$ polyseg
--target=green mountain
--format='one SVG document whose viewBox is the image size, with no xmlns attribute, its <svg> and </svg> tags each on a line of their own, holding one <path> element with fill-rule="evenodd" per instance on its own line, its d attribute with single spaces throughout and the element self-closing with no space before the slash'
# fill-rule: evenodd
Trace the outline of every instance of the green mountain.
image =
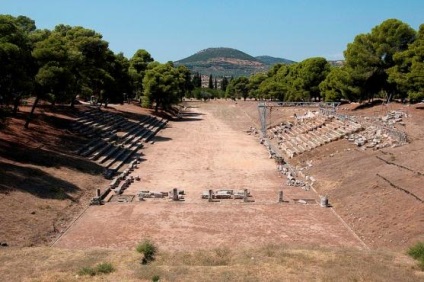
<svg viewBox="0 0 424 282">
<path fill-rule="evenodd" d="M 174 62 L 175 66 L 184 65 L 189 68 L 193 72 L 198 72 L 205 75 L 222 76 L 231 76 L 235 77 L 244 76 L 249 76 L 254 73 L 265 72 L 275 63 L 271 63 L 274 61 L 285 63 L 285 61 L 292 62 L 284 59 L 274 58 L 267 56 L 262 56 L 260 57 L 267 59 L 263 61 L 236 49 L 220 47 L 222 48 L 210 48 L 200 51 L 195 54 L 181 60 Z"/>
<path fill-rule="evenodd" d="M 269 66 L 270 66 L 281 63 L 282 64 L 290 64 L 295 63 L 294 61 L 282 58 L 278 58 L 270 56 L 256 56 L 255 58 L 260 61 Z"/>
</svg>

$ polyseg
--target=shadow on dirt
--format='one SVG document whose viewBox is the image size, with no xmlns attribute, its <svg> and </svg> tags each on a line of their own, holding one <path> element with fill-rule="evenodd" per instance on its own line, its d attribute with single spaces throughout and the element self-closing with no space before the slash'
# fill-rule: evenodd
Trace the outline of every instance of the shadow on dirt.
<svg viewBox="0 0 424 282">
<path fill-rule="evenodd" d="M 93 175 L 100 175 L 104 169 L 101 166 L 88 160 L 56 151 L 56 152 L 39 148 L 33 148 L 20 144 L 13 143 L 8 141 L 0 140 L 0 155 L 4 158 L 8 159 L 12 161 L 34 165 L 49 167 L 57 167 L 55 168 L 65 167 Z"/>
<path fill-rule="evenodd" d="M 178 119 L 172 121 L 175 122 L 191 122 L 204 120 L 201 118 L 194 118 L 188 117 L 190 118 L 183 118 L 185 117 Z"/>
<path fill-rule="evenodd" d="M 185 113 L 181 113 L 180 116 L 185 117 L 195 117 L 200 116 L 205 114 L 201 113 L 195 113 L 191 112 L 187 112 Z"/>
<path fill-rule="evenodd" d="M 71 183 L 52 176 L 39 169 L 35 168 L 26 167 L 8 163 L 0 162 L 0 193 L 7 193 L 12 190 L 18 190 L 29 193 L 44 199 L 56 199 L 60 200 L 69 199 L 75 202 L 75 198 L 68 194 L 77 192 L 80 190 L 77 186 Z"/>
<path fill-rule="evenodd" d="M 152 141 L 157 142 L 163 142 L 172 140 L 172 138 L 155 135 L 157 136 L 153 137 Z"/>
<path fill-rule="evenodd" d="M 380 105 L 384 102 L 381 100 L 373 100 L 375 101 L 363 103 L 357 106 L 353 109 L 354 111 L 357 110 L 365 109 L 374 107 L 375 106 Z"/>
</svg>

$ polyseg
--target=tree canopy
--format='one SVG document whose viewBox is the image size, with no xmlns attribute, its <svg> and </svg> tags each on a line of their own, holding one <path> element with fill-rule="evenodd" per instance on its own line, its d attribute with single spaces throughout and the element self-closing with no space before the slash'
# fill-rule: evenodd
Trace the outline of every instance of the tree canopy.
<svg viewBox="0 0 424 282">
<path fill-rule="evenodd" d="M 173 104 L 178 103 L 183 94 L 188 91 L 191 80 L 187 73 L 187 69 L 184 67 L 175 68 L 171 61 L 165 64 L 160 64 L 158 63 L 147 69 L 143 80 L 144 90 L 143 106 L 148 107 L 154 106 L 157 112 L 159 108 L 166 109 Z"/>
<path fill-rule="evenodd" d="M 365 101 L 377 97 L 407 99 L 412 102 L 424 100 L 424 24 L 416 31 L 407 24 L 397 19 L 389 19 L 376 26 L 368 33 L 357 35 L 344 51 L 345 61 L 341 67 L 333 67 L 324 57 L 308 58 L 300 62 L 291 64 L 276 64 L 266 72 L 253 74 L 249 77 L 238 77 L 234 78 L 209 76 L 208 88 L 202 88 L 202 74 L 196 73 L 192 74 L 186 66 L 175 67 L 172 62 L 162 64 L 155 61 L 148 51 L 139 48 L 129 60 L 121 53 L 116 54 L 109 48 L 109 44 L 100 33 L 83 27 L 58 24 L 53 30 L 37 29 L 35 22 L 30 18 L 23 16 L 0 15 L 0 116 L 4 112 L 2 109 L 12 106 L 15 114 L 22 99 L 31 96 L 36 97 L 34 108 L 40 98 L 53 103 L 73 103 L 77 97 L 88 101 L 93 96 L 107 107 L 107 102 L 122 102 L 128 98 L 135 98 L 144 106 L 165 109 L 187 97 L 195 97 L 203 99 L 218 98 L 245 99 L 249 98 L 291 101 L 335 101 L 343 99 L 350 101 Z"/>
</svg>

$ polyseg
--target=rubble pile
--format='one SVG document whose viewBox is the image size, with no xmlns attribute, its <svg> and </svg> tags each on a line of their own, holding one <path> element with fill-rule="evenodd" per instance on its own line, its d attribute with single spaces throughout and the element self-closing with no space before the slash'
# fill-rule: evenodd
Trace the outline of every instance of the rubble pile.
<svg viewBox="0 0 424 282">
<path fill-rule="evenodd" d="M 297 187 L 301 187 L 303 190 L 308 191 L 315 180 L 313 177 L 309 177 L 309 176 L 306 177 L 306 181 L 301 180 L 297 178 L 297 174 L 294 170 L 294 169 L 290 167 L 286 164 L 287 165 L 281 165 L 277 168 L 281 173 L 287 177 L 287 183 L 286 181 L 287 186 Z"/>
<path fill-rule="evenodd" d="M 251 127 L 246 131 L 248 134 L 249 135 L 254 135 L 254 136 L 260 133 L 259 132 L 255 127 Z"/>
<path fill-rule="evenodd" d="M 396 123 L 401 123 L 403 118 L 407 118 L 408 116 L 405 112 L 399 111 L 390 111 L 389 113 L 381 118 L 382 122 L 386 124 L 387 125 L 393 125 Z"/>
<path fill-rule="evenodd" d="M 378 121 L 370 125 L 363 131 L 358 133 L 350 134 L 344 137 L 348 140 L 363 149 L 372 149 L 376 150 L 388 147 L 395 147 L 400 145 L 406 137 L 400 138 L 403 132 L 399 131 L 394 128 L 394 124 L 399 123 L 404 125 L 403 118 L 407 118 L 407 114 L 401 111 L 390 111 L 388 114 L 378 119 Z M 379 121 L 382 125 L 381 126 L 377 125 Z"/>
<path fill-rule="evenodd" d="M 398 145 L 398 142 L 392 138 L 382 130 L 374 126 L 370 126 L 365 130 L 359 133 L 351 134 L 345 137 L 347 140 L 364 149 L 368 148 L 369 149 L 374 149 L 376 150 L 384 148 Z"/>
</svg>

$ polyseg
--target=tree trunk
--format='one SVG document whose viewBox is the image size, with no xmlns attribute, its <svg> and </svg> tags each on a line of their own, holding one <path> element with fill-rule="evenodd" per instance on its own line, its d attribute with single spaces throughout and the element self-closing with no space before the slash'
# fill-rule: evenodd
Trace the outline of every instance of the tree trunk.
<svg viewBox="0 0 424 282">
<path fill-rule="evenodd" d="M 33 105 L 32 106 L 31 112 L 30 113 L 28 117 L 24 126 L 27 130 L 29 126 L 29 124 L 33 116 L 33 114 L 38 103 L 40 98 L 39 97 L 38 95 L 37 95 Z"/>
<path fill-rule="evenodd" d="M 19 109 L 19 104 L 21 99 L 21 95 L 17 95 L 17 96 L 14 100 L 14 106 L 12 114 L 13 114 L 15 117 Z"/>
<path fill-rule="evenodd" d="M 75 107 L 76 95 L 75 97 L 74 95 L 71 99 L 71 103 L 70 106 L 73 110 Z"/>
</svg>

